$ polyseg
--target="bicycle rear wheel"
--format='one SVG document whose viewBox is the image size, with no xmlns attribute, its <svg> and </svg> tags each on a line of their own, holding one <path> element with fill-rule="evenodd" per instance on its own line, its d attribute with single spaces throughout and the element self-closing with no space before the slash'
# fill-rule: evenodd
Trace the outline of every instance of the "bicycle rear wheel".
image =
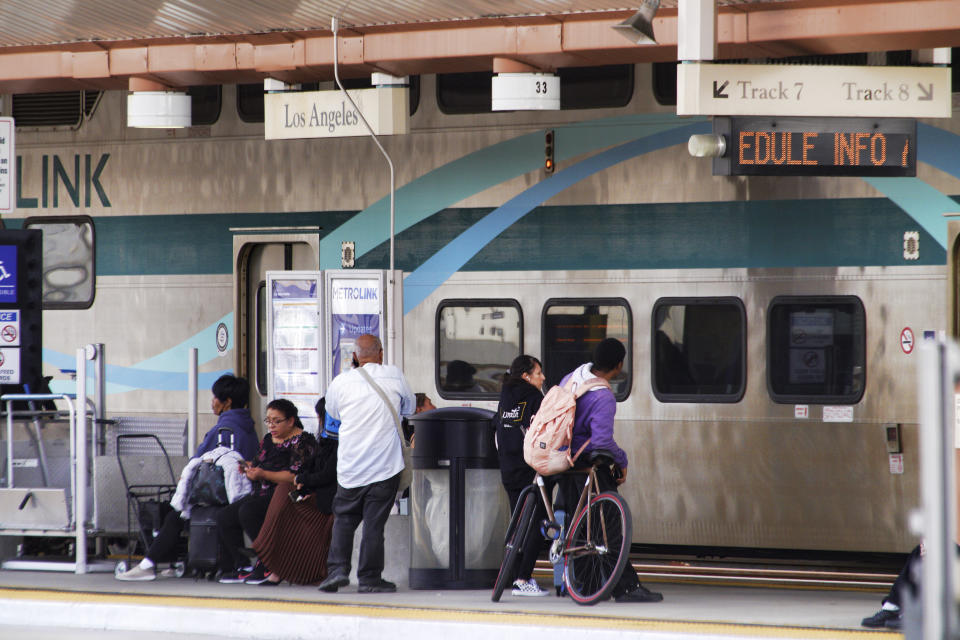
<svg viewBox="0 0 960 640">
<path fill-rule="evenodd" d="M 574 601 L 582 605 L 592 605 L 608 597 L 619 579 L 628 561 L 632 532 L 632 522 L 628 506 L 621 496 L 615 493 L 601 493 L 592 499 L 588 507 L 579 513 L 569 529 L 564 551 L 565 559 L 564 580 L 569 594 Z"/>
<path fill-rule="evenodd" d="M 508 528 L 504 557 L 495 583 L 491 598 L 492 602 L 498 602 L 506 586 L 511 583 L 514 578 L 517 567 L 520 552 L 528 535 L 532 535 L 531 527 L 535 506 L 535 500 L 540 499 L 535 491 L 525 491 L 521 496 L 522 506 L 515 512 L 515 516 Z"/>
</svg>

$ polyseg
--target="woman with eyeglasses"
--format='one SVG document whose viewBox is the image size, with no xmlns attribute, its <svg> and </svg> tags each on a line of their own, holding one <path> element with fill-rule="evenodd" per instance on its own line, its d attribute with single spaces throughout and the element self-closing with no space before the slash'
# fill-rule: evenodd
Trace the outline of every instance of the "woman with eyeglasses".
<svg viewBox="0 0 960 640">
<path fill-rule="evenodd" d="M 334 517 L 331 506 L 337 488 L 336 477 L 339 421 L 334 420 L 325 412 L 325 398 L 320 398 L 315 407 L 320 429 L 317 453 L 298 473 L 294 484 L 281 483 L 277 486 L 259 534 L 252 544 L 262 568 L 244 581 L 248 584 L 275 585 L 284 580 L 294 584 L 306 585 L 321 582 L 327 575 L 327 556 L 330 545 Z"/>
<path fill-rule="evenodd" d="M 250 563 L 242 549 L 244 532 L 252 541 L 257 538 L 275 489 L 278 483 L 292 483 L 307 461 L 315 456 L 318 445 L 313 435 L 303 429 L 296 406 L 287 399 L 275 399 L 268 404 L 264 424 L 268 431 L 261 440 L 259 452 L 254 460 L 241 463 L 241 470 L 252 483 L 253 489 L 251 494 L 223 508 L 217 516 L 217 530 L 220 547 L 220 583 L 239 583 L 252 576 L 256 571 L 263 572 L 262 566 L 251 570 L 244 568 Z"/>
</svg>

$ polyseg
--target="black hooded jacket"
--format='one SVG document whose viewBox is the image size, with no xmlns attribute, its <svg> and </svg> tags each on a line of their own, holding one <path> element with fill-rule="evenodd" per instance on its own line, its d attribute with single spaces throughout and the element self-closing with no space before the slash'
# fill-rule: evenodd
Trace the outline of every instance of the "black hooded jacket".
<svg viewBox="0 0 960 640">
<path fill-rule="evenodd" d="M 508 380 L 503 386 L 496 416 L 496 432 L 502 481 L 504 486 L 510 488 L 523 488 L 531 483 L 536 472 L 525 463 L 523 456 L 523 444 L 524 434 L 529 426 L 533 415 L 538 411 L 543 398 L 542 392 L 528 382 L 521 380 Z"/>
</svg>

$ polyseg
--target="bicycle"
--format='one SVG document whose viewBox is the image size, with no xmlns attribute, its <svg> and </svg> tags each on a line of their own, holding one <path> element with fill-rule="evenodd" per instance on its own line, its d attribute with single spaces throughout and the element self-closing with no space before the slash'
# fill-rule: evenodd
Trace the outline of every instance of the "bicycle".
<svg viewBox="0 0 960 640">
<path fill-rule="evenodd" d="M 569 520 L 569 528 L 558 525 L 542 476 L 536 475 L 533 483 L 521 492 L 505 536 L 505 552 L 491 598 L 493 602 L 498 602 L 505 587 L 513 580 L 520 554 L 528 535 L 536 535 L 533 517 L 538 492 L 548 517 L 541 526 L 543 537 L 553 540 L 549 557 L 553 564 L 564 563 L 563 579 L 567 592 L 574 601 L 582 605 L 592 605 L 608 598 L 627 564 L 632 534 L 632 521 L 628 505 L 618 493 L 600 492 L 596 473 L 597 467 L 613 465 L 613 455 L 607 450 L 593 450 L 589 456 L 590 468 L 572 469 L 559 475 L 587 475 L 577 506 Z"/>
</svg>

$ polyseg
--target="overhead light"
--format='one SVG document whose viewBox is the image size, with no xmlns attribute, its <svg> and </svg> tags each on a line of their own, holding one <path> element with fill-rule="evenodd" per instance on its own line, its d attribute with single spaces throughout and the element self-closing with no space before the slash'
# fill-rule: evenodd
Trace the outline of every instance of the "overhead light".
<svg viewBox="0 0 960 640">
<path fill-rule="evenodd" d="M 191 106 L 191 98 L 186 92 L 162 91 L 134 91 L 127 96 L 127 126 L 139 128 L 181 128 L 191 126 L 192 121 Z"/>
<path fill-rule="evenodd" d="M 690 137 L 688 141 L 688 151 L 692 157 L 723 157 L 727 149 L 726 139 L 723 135 L 715 134 L 695 134 Z"/>
<path fill-rule="evenodd" d="M 644 0 L 639 10 L 632 16 L 620 24 L 614 25 L 612 28 L 636 44 L 657 44 L 654 35 L 652 23 L 654 17 L 660 6 L 660 0 Z"/>
</svg>

